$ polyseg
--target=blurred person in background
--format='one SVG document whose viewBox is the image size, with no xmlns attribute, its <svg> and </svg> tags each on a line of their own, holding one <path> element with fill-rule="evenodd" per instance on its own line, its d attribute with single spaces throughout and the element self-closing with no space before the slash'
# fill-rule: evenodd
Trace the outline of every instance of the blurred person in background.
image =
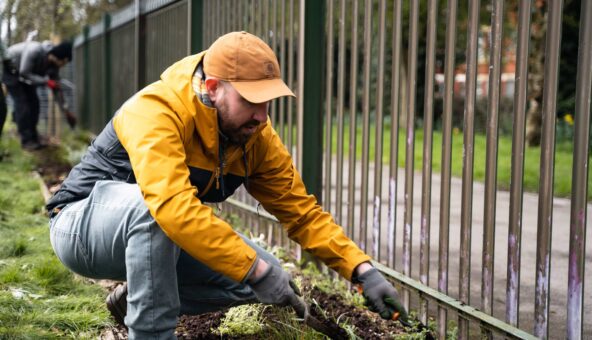
<svg viewBox="0 0 592 340">
<path fill-rule="evenodd" d="M 37 125 L 39 118 L 39 100 L 36 90 L 36 86 L 47 86 L 52 90 L 58 99 L 62 98 L 59 80 L 59 69 L 72 60 L 72 44 L 67 41 L 55 45 L 48 41 L 43 42 L 25 41 L 11 46 L 7 49 L 3 59 L 3 73 L 2 80 L 14 102 L 14 109 L 13 118 L 16 123 L 22 146 L 28 150 L 36 150 L 44 147 L 40 140 Z M 61 105 L 71 126 L 75 125 L 75 117 Z"/>
</svg>

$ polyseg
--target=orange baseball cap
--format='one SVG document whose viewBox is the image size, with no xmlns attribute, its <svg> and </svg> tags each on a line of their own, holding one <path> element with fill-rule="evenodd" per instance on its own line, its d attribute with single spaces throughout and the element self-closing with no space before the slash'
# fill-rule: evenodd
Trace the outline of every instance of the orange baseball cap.
<svg viewBox="0 0 592 340">
<path fill-rule="evenodd" d="M 252 103 L 260 103 L 284 96 L 295 96 L 281 78 L 279 63 L 276 56 L 270 47 L 263 41 L 251 33 L 243 32 L 232 32 L 219 37 L 208 49 L 204 57 L 204 72 L 208 76 L 229 82 L 243 98 Z"/>
</svg>

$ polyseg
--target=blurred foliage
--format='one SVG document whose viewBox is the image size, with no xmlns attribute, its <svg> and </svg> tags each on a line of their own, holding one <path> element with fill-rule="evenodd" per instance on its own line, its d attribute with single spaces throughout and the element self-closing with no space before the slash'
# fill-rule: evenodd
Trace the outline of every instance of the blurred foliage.
<svg viewBox="0 0 592 340">
<path fill-rule="evenodd" d="M 557 114 L 562 119 L 571 112 L 575 112 L 575 102 L 578 54 L 580 21 L 581 0 L 568 0 L 564 2 L 563 15 L 562 34 L 560 63 L 559 82 L 557 98 Z M 573 116 L 569 118 L 573 122 Z"/>
<path fill-rule="evenodd" d="M 57 41 L 72 38 L 79 33 L 84 25 L 98 22 L 105 12 L 117 10 L 133 2 L 133 0 L 5 0 L 1 5 L 0 20 L 4 23 L 10 23 L 1 27 L 6 32 L 0 32 L 5 44 L 10 45 L 26 40 L 29 35 L 36 41 L 51 40 Z M 32 33 L 36 31 L 36 35 Z"/>
</svg>

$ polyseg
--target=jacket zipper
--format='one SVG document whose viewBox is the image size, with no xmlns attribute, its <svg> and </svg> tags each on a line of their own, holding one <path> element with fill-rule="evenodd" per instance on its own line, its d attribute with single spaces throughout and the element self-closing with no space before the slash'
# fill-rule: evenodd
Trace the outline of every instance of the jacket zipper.
<svg viewBox="0 0 592 340">
<path fill-rule="evenodd" d="M 215 172 L 216 186 L 216 190 L 219 190 L 220 188 L 220 183 L 219 178 L 220 180 L 220 174 L 221 170 L 220 167 L 216 167 Z"/>
<path fill-rule="evenodd" d="M 212 175 L 206 187 L 198 196 L 200 198 L 204 196 L 209 192 L 211 188 L 215 181 L 216 189 L 219 190 L 220 188 L 220 177 L 222 172 L 221 168 L 217 166 L 213 171 Z M 236 158 L 235 156 L 237 155 L 240 150 L 238 149 L 233 151 L 231 155 L 229 156 L 228 161 L 230 164 Z"/>
<path fill-rule="evenodd" d="M 215 170 L 214 170 L 212 175 L 209 180 L 209 181 L 204 190 L 200 193 L 198 193 L 198 198 L 200 198 L 204 196 L 208 193 L 212 186 L 216 178 L 215 174 Z"/>
</svg>

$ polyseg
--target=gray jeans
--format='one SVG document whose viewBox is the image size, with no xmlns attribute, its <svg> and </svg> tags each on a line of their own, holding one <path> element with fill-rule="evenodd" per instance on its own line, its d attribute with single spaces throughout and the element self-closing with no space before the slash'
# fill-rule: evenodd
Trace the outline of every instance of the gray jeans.
<svg viewBox="0 0 592 340">
<path fill-rule="evenodd" d="M 128 288 L 126 324 L 129 328 L 130 339 L 173 339 L 178 315 L 185 314 L 193 315 L 223 309 L 227 307 L 258 301 L 249 286 L 235 281 L 212 270 L 186 253 L 166 236 L 150 214 L 137 185 L 111 181 L 98 181 L 88 198 L 69 204 L 50 221 L 50 238 L 54 251 L 63 264 L 73 271 L 86 277 L 127 281 Z M 256 250 L 258 257 L 274 265 L 280 265 L 276 258 L 241 235 L 249 245 Z"/>
</svg>

